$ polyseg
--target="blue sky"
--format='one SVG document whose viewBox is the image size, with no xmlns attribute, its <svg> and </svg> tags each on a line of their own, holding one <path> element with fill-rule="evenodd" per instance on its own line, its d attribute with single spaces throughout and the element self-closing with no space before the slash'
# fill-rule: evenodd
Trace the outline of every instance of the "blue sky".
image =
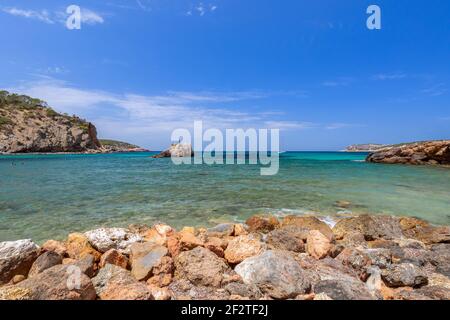
<svg viewBox="0 0 450 320">
<path fill-rule="evenodd" d="M 207 126 L 222 128 L 280 128 L 282 150 L 337 150 L 354 143 L 396 143 L 405 141 L 450 138 L 450 2 L 446 0 L 413 1 L 363 0 L 284 0 L 214 0 L 209 1 L 161 0 L 20 1 L 0 0 L 0 87 L 46 99 L 56 110 L 82 116 L 96 124 L 101 137 L 124 140 L 156 150 L 162 149 L 169 144 L 171 131 L 176 128 L 190 128 L 195 120 L 203 120 Z M 65 26 L 65 10 L 71 3 L 82 7 L 83 19 L 81 30 L 68 30 Z M 382 30 L 366 29 L 366 9 L 371 4 L 380 5 L 382 12 Z"/>
</svg>

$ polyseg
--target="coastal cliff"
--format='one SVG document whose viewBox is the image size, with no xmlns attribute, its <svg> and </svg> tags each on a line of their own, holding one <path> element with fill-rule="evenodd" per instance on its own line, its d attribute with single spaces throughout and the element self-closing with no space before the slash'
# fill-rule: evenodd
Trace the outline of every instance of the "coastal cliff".
<svg viewBox="0 0 450 320">
<path fill-rule="evenodd" d="M 24 95 L 13 94 L 6 91 L 0 91 L 0 153 L 102 153 L 147 151 L 139 147 L 122 142 L 110 140 L 100 141 L 97 137 L 97 130 L 94 124 L 78 117 L 56 112 L 43 101 Z"/>
<path fill-rule="evenodd" d="M 408 164 L 421 165 L 425 164 L 438 165 L 450 165 L 450 140 L 443 140 L 439 141 L 434 141 L 418 142 L 403 144 L 388 146 L 378 150 L 368 155 L 366 159 L 367 162 L 394 164 Z"/>
</svg>

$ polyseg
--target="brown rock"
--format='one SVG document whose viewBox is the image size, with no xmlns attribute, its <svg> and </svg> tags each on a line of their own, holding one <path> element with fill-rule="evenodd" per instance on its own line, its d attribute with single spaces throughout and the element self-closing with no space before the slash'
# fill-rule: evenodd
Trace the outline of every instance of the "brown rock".
<svg viewBox="0 0 450 320">
<path fill-rule="evenodd" d="M 304 240 L 306 240 L 308 231 L 305 229 L 296 226 L 290 225 L 292 226 L 285 226 L 274 230 L 269 233 L 266 241 L 270 248 L 275 249 L 291 251 L 296 252 L 305 252 L 305 247 Z"/>
<path fill-rule="evenodd" d="M 307 252 L 313 257 L 317 259 L 321 259 L 327 256 L 331 249 L 331 243 L 329 239 L 319 231 L 317 230 L 310 230 L 309 233 L 307 240 Z"/>
<path fill-rule="evenodd" d="M 184 251 L 187 251 L 199 246 L 203 246 L 205 244 L 201 240 L 191 233 L 185 232 L 181 232 L 169 237 L 167 241 L 167 246 L 170 253 L 172 257 L 175 257 Z"/>
<path fill-rule="evenodd" d="M 146 242 L 151 242 L 155 243 L 163 246 L 167 245 L 167 238 L 175 234 L 175 230 L 171 227 L 165 224 L 161 224 L 156 224 L 143 235 Z"/>
<path fill-rule="evenodd" d="M 258 255 L 264 250 L 265 246 L 256 235 L 245 235 L 236 237 L 232 240 L 228 242 L 228 245 L 224 253 L 227 261 L 232 264 L 236 264 L 241 262 L 247 258 Z"/>
<path fill-rule="evenodd" d="M 89 254 L 94 257 L 95 261 L 99 261 L 101 257 L 101 253 L 95 250 L 90 244 L 87 238 L 84 234 L 80 233 L 72 233 L 71 235 L 70 233 L 66 242 L 67 253 L 70 258 L 78 260 Z"/>
<path fill-rule="evenodd" d="M 368 275 L 367 272 L 367 268 L 371 265 L 371 261 L 370 257 L 361 250 L 349 248 L 345 248 L 336 258 L 336 261 L 340 261 L 344 266 L 350 267 L 355 270 L 359 277 L 364 281 L 366 280 Z"/>
<path fill-rule="evenodd" d="M 102 255 L 100 260 L 99 267 L 102 268 L 107 264 L 111 264 L 127 269 L 128 263 L 129 263 L 128 258 L 117 250 L 115 249 L 110 249 L 110 250 L 106 252 Z"/>
<path fill-rule="evenodd" d="M 95 290 L 90 279 L 84 274 L 70 265 L 56 265 L 40 273 L 17 284 L 16 287 L 28 290 L 30 291 L 29 296 L 31 300 L 94 300 L 96 296 Z"/>
<path fill-rule="evenodd" d="M 333 232 L 329 226 L 324 222 L 315 217 L 305 216 L 296 216 L 292 215 L 284 218 L 282 222 L 282 226 L 289 226 L 293 225 L 304 229 L 308 231 L 313 230 L 317 230 L 324 234 L 331 242 L 334 237 Z"/>
<path fill-rule="evenodd" d="M 104 268 L 100 269 L 99 273 L 92 280 L 98 297 L 103 300 L 150 300 L 152 297 L 150 290 L 144 283 L 138 281 L 132 276 L 130 272 L 120 267 L 108 263 Z"/>
<path fill-rule="evenodd" d="M 337 240 L 343 239 L 348 233 L 358 232 L 364 235 L 366 241 L 370 241 L 381 238 L 388 239 L 401 238 L 403 234 L 400 227 L 399 218 L 390 216 L 376 216 L 362 215 L 355 217 L 342 219 L 334 226 L 333 231 Z"/>
<path fill-rule="evenodd" d="M 153 285 L 149 285 L 149 288 L 154 300 L 169 300 L 171 299 L 171 295 L 169 290 L 167 288 L 163 288 Z"/>
<path fill-rule="evenodd" d="M 148 279 L 147 282 L 148 285 L 153 285 L 159 287 L 164 287 L 169 286 L 172 281 L 173 277 L 172 274 L 168 273 L 160 273 L 162 274 L 155 275 Z"/>
<path fill-rule="evenodd" d="M 142 243 L 135 243 L 130 247 L 131 253 L 130 257 L 131 267 L 131 272 L 134 277 L 138 280 L 147 280 L 152 274 L 153 268 L 161 263 L 161 259 L 168 254 L 168 249 L 163 246 L 148 242 Z"/>
<path fill-rule="evenodd" d="M 20 283 L 21 282 L 26 279 L 26 277 L 22 275 L 18 275 L 14 276 L 12 280 L 10 281 L 14 284 Z"/>
<path fill-rule="evenodd" d="M 222 258 L 224 257 L 224 251 L 229 243 L 225 240 L 220 238 L 214 237 L 208 237 L 208 239 L 204 246 L 204 247 L 213 252 L 217 255 Z"/>
<path fill-rule="evenodd" d="M 186 279 L 195 285 L 217 287 L 221 285 L 225 273 L 230 273 L 231 269 L 227 266 L 225 262 L 210 251 L 201 247 L 196 247 L 195 249 L 183 252 L 175 257 L 175 277 L 179 279 Z"/>
<path fill-rule="evenodd" d="M 65 257 L 67 254 L 67 250 L 66 246 L 62 242 L 54 240 L 48 240 L 41 246 L 42 250 L 47 251 L 52 251 L 58 253 L 60 256 Z"/>
<path fill-rule="evenodd" d="M 248 225 L 250 233 L 251 232 L 265 232 L 263 233 L 269 232 L 273 230 L 279 226 L 280 224 L 277 218 L 273 216 L 269 215 L 255 215 L 246 220 L 246 224 Z"/>
<path fill-rule="evenodd" d="M 49 268 L 59 264 L 62 264 L 62 259 L 61 255 L 53 251 L 47 251 L 42 254 L 36 259 L 31 268 L 29 272 L 28 277 L 32 277 L 40 273 Z"/>
<path fill-rule="evenodd" d="M 235 224 L 234 227 L 234 231 L 233 235 L 236 236 L 247 235 L 248 233 L 246 226 L 243 224 Z"/>
<path fill-rule="evenodd" d="M 404 236 L 420 241 L 426 244 L 446 243 L 450 243 L 450 227 L 446 226 L 441 226 L 439 227 L 433 226 L 422 220 L 416 218 L 404 217 L 400 219 L 400 223 Z"/>
</svg>

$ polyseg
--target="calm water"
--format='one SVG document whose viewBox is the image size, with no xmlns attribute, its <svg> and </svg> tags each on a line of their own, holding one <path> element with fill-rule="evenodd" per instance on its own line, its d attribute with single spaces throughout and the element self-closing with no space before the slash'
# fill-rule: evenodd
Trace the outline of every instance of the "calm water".
<svg viewBox="0 0 450 320">
<path fill-rule="evenodd" d="M 243 220 L 255 213 L 293 214 L 316 213 L 329 216 L 356 213 L 387 214 L 418 216 L 437 224 L 450 224 L 450 169 L 446 168 L 380 165 L 361 162 L 366 154 L 289 152 L 281 154 L 279 175 L 273 176 L 260 176 L 258 166 L 243 165 L 209 166 L 205 165 L 175 166 L 170 159 L 151 159 L 148 153 L 103 155 L 52 155 L 0 156 L 0 241 L 31 238 L 39 242 L 50 238 L 63 239 L 69 232 L 86 230 L 102 226 L 126 226 L 132 223 L 151 223 L 162 221 L 177 227 L 186 225 L 207 226 L 230 220 Z M 339 200 L 351 201 L 350 209 L 339 209 L 334 203 Z"/>
</svg>

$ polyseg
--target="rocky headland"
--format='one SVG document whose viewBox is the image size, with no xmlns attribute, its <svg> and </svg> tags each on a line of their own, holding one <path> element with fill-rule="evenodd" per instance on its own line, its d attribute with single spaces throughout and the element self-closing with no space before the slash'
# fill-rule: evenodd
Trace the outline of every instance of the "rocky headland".
<svg viewBox="0 0 450 320">
<path fill-rule="evenodd" d="M 354 144 L 356 145 L 351 145 L 346 148 L 345 151 L 348 152 L 371 152 L 376 151 L 383 148 L 387 147 L 387 145 L 379 144 Z"/>
<path fill-rule="evenodd" d="M 27 96 L 10 93 L 6 91 L 0 91 L 0 153 L 4 154 L 27 153 L 102 153 L 117 152 L 146 151 L 138 147 L 115 141 L 108 140 L 104 143 L 98 139 L 96 127 L 91 123 L 74 115 L 61 114 L 52 109 L 44 101 Z"/>
<path fill-rule="evenodd" d="M 443 140 L 439 141 L 432 141 L 408 143 L 389 146 L 384 147 L 368 155 L 366 159 L 367 162 L 394 164 L 431 165 L 450 165 L 450 140 Z"/>
<path fill-rule="evenodd" d="M 63 241 L 48 240 L 40 247 L 31 240 L 0 242 L 0 299 L 13 300 L 58 300 L 62 299 L 103 300 L 199 300 L 208 299 L 231 300 L 289 299 L 308 300 L 450 300 L 450 227 L 434 226 L 417 218 L 384 216 L 357 216 L 340 219 L 332 228 L 316 216 L 289 216 L 279 219 L 273 216 L 258 215 L 250 218 L 244 223 L 226 223 L 210 228 L 186 227 L 178 231 L 167 225 L 159 223 L 152 226 L 132 225 L 127 228 L 102 228 L 82 233 L 72 233 Z"/>
</svg>

